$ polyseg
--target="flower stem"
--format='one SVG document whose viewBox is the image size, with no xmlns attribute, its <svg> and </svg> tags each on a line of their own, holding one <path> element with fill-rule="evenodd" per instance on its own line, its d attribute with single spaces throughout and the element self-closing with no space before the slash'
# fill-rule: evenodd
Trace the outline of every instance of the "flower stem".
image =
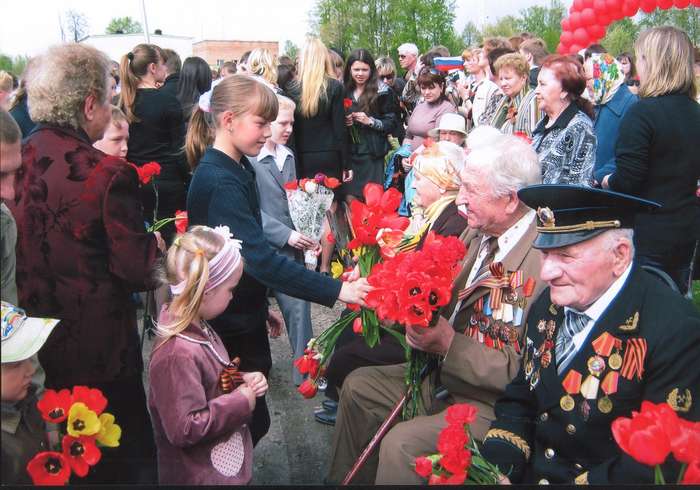
<svg viewBox="0 0 700 490">
<path fill-rule="evenodd" d="M 654 470 L 655 474 L 655 484 L 660 484 L 664 485 L 666 484 L 660 465 L 656 465 Z"/>
<path fill-rule="evenodd" d="M 677 481 L 677 484 L 681 484 L 685 475 L 687 468 L 687 463 L 683 463 L 681 467 Z"/>
</svg>

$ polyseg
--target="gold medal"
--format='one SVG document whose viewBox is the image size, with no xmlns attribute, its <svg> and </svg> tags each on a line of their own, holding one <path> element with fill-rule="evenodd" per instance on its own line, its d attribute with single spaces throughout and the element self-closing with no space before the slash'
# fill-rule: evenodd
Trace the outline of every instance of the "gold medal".
<svg viewBox="0 0 700 490">
<path fill-rule="evenodd" d="M 531 360 L 527 362 L 525 366 L 525 375 L 527 379 L 529 379 L 533 372 L 534 366 L 533 367 L 533 363 Z"/>
<path fill-rule="evenodd" d="M 608 364 L 611 369 L 616 370 L 620 369 L 622 365 L 622 358 L 619 353 L 616 352 L 611 355 L 608 359 Z"/>
<path fill-rule="evenodd" d="M 601 413 L 607 414 L 611 412 L 613 407 L 612 401 L 610 399 L 607 395 L 600 399 L 599 399 L 597 403 L 598 409 Z"/>
<path fill-rule="evenodd" d="M 565 411 L 569 412 L 573 410 L 575 406 L 575 403 L 573 398 L 568 394 L 563 396 L 560 400 L 560 407 Z"/>
</svg>

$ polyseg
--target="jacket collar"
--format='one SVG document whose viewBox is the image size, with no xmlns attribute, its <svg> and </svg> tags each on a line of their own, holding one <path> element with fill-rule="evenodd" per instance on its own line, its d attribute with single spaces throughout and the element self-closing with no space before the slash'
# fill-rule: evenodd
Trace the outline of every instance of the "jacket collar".
<svg viewBox="0 0 700 490">
<path fill-rule="evenodd" d="M 556 128 L 561 129 L 565 129 L 577 113 L 579 110 L 578 106 L 572 101 L 561 114 L 557 118 L 550 128 L 545 127 L 549 121 L 549 116 L 545 115 L 536 128 L 533 134 L 544 132 L 545 133 L 552 131 Z"/>
<path fill-rule="evenodd" d="M 237 162 L 232 158 L 223 152 L 212 147 L 209 147 L 206 151 L 200 163 L 209 164 L 222 169 L 227 172 L 235 175 L 239 178 L 245 180 L 254 178 L 255 172 L 247 157 L 243 155 L 240 162 Z"/>
<path fill-rule="evenodd" d="M 625 84 L 622 84 L 612 98 L 605 106 L 606 107 L 617 116 L 621 116 L 627 103 L 630 98 L 634 97 Z"/>
<path fill-rule="evenodd" d="M 601 335 L 606 332 L 622 340 L 639 335 L 639 328 L 633 320 L 640 307 L 640 303 L 645 296 L 647 285 L 641 276 L 642 272 L 635 263 L 623 287 L 596 322 L 581 348 L 564 371 L 561 376 L 557 375 L 554 349 L 552 350 L 553 360 L 546 369 L 541 369 L 540 374 L 543 387 L 541 391 L 544 410 L 559 403 L 561 397 L 564 393 L 561 383 L 568 372 L 573 369 L 581 373 L 584 380 L 589 373 L 587 363 L 589 358 L 596 354 L 591 343 Z M 556 307 L 556 314 L 550 315 L 548 319 L 555 320 L 557 327 L 552 338 L 556 339 L 557 332 L 562 327 L 564 319 L 564 308 Z M 531 325 L 536 323 L 539 319 L 534 317 Z M 549 295 L 549 288 L 542 295 Z M 535 342 L 535 347 L 539 347 L 539 343 Z M 630 328 L 633 322 L 635 328 Z"/>
<path fill-rule="evenodd" d="M 38 123 L 30 133 L 31 134 L 46 129 L 79 139 L 92 146 L 89 137 L 83 128 L 76 129 L 66 126 L 60 126 L 51 124 L 43 123 Z"/>
</svg>

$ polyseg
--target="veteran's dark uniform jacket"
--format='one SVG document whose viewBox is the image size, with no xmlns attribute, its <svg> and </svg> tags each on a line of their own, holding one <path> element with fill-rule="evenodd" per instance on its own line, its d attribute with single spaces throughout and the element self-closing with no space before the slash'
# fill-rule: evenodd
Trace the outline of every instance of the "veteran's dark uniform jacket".
<svg viewBox="0 0 700 490">
<path fill-rule="evenodd" d="M 611 424 L 617 417 L 630 417 L 633 410 L 639 410 L 643 400 L 655 403 L 668 402 L 682 418 L 695 421 L 700 418 L 700 380 L 700 370 L 696 367 L 700 353 L 700 312 L 689 302 L 635 266 L 623 287 L 594 325 L 575 356 L 561 374 L 557 375 L 555 348 L 547 349 L 548 321 L 551 328 L 549 334 L 555 344 L 557 332 L 564 322 L 564 308 L 552 306 L 548 288 L 533 306 L 528 319 L 527 342 L 524 364 L 495 407 L 496 418 L 485 438 L 483 453 L 515 482 L 600 484 L 621 483 L 654 483 L 653 469 L 638 463 L 618 448 L 611 431 Z M 575 406 L 569 412 L 562 409 L 562 398 L 567 395 L 562 383 L 573 369 L 581 374 L 583 380 L 594 375 L 602 386 L 609 373 L 618 379 L 616 392 L 609 394 L 607 401 L 600 402 L 606 396 L 599 385 L 594 398 L 586 400 L 580 393 L 572 395 Z M 666 481 L 675 481 L 680 467 L 670 456 L 663 468 Z M 604 340 L 611 340 L 613 345 L 608 355 L 597 354 Z M 590 361 L 598 355 L 605 361 L 601 367 Z M 547 350 L 551 351 L 551 362 L 542 362 Z M 635 354 L 639 354 L 640 364 L 633 363 Z"/>
</svg>

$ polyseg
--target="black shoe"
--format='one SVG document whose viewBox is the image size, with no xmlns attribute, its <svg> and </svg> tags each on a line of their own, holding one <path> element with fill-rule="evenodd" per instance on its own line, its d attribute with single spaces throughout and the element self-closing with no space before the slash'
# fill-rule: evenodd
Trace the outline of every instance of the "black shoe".
<svg viewBox="0 0 700 490">
<path fill-rule="evenodd" d="M 337 411 L 338 404 L 339 403 L 331 399 L 326 399 L 322 401 L 322 406 L 326 411 L 330 412 L 334 412 Z"/>
<path fill-rule="evenodd" d="M 325 425 L 334 426 L 336 422 L 336 412 L 322 411 L 315 413 L 315 420 L 320 423 Z"/>
</svg>

